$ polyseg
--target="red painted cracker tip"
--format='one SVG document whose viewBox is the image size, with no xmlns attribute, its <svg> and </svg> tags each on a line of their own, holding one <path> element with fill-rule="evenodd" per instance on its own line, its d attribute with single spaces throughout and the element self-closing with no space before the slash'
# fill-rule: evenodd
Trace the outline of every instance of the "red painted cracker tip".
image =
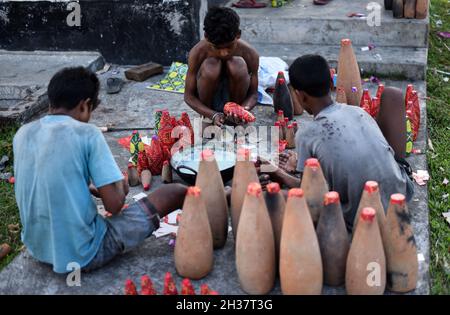
<svg viewBox="0 0 450 315">
<path fill-rule="evenodd" d="M 247 160 L 248 159 L 249 159 L 251 153 L 250 149 L 246 148 L 242 148 L 242 147 L 237 150 L 237 155 L 240 157 L 242 157 Z"/>
<path fill-rule="evenodd" d="M 351 40 L 349 39 L 342 39 L 341 42 L 342 45 L 347 45 L 351 44 Z"/>
<path fill-rule="evenodd" d="M 285 84 L 285 79 L 284 78 L 280 78 L 278 81 L 279 84 Z"/>
<path fill-rule="evenodd" d="M 150 189 L 150 185 L 148 184 L 147 184 L 143 186 L 144 191 L 148 191 Z"/>
<path fill-rule="evenodd" d="M 164 166 L 168 166 L 169 165 L 169 161 L 167 160 L 166 159 L 163 163 Z"/>
<path fill-rule="evenodd" d="M 283 71 L 279 71 L 278 73 L 279 75 L 282 74 L 284 75 L 284 72 Z"/>
<path fill-rule="evenodd" d="M 287 117 L 285 117 L 284 120 L 285 123 L 288 123 L 289 122 L 289 118 Z"/>
<path fill-rule="evenodd" d="M 135 166 L 131 163 L 128 163 L 127 168 L 128 166 L 128 169 L 132 168 Z"/>
<path fill-rule="evenodd" d="M 300 198 L 304 196 L 304 192 L 303 189 L 299 188 L 294 188 L 290 189 L 288 193 L 288 197 L 298 197 Z"/>
<path fill-rule="evenodd" d="M 9 181 L 10 184 L 15 184 L 15 177 L 10 177 L 8 181 Z"/>
<path fill-rule="evenodd" d="M 208 160 L 212 159 L 213 155 L 214 157 L 214 153 L 213 151 L 209 149 L 206 149 L 201 152 L 201 159 L 204 160 Z"/>
<path fill-rule="evenodd" d="M 182 284 L 187 286 L 188 285 L 192 284 L 191 283 L 190 279 L 189 278 L 185 278 L 182 280 Z"/>
<path fill-rule="evenodd" d="M 295 127 L 299 126 L 298 125 L 298 122 L 295 121 L 291 124 Z"/>
<path fill-rule="evenodd" d="M 320 165 L 319 161 L 317 160 L 319 159 L 314 158 L 310 158 L 305 161 L 305 166 L 312 167 L 319 167 Z"/>
<path fill-rule="evenodd" d="M 331 192 L 326 193 L 324 197 L 324 204 L 325 206 L 330 204 L 339 203 L 339 201 L 340 201 L 338 192 L 333 191 L 329 191 Z"/>
<path fill-rule="evenodd" d="M 255 182 L 253 182 L 248 185 L 247 192 L 250 195 L 255 196 L 259 196 L 261 194 L 262 190 L 262 188 L 260 184 Z"/>
<path fill-rule="evenodd" d="M 376 210 L 370 207 L 365 207 L 367 208 L 363 208 L 361 212 L 361 216 L 360 216 L 362 220 L 367 221 L 372 221 L 374 218 L 376 214 Z"/>
<path fill-rule="evenodd" d="M 274 125 L 278 127 L 280 127 L 280 121 L 276 121 Z"/>
<path fill-rule="evenodd" d="M 286 127 L 289 129 L 290 129 L 294 128 L 293 124 L 290 124 Z"/>
<path fill-rule="evenodd" d="M 399 193 L 391 195 L 391 201 L 390 199 L 391 204 L 396 204 L 403 205 L 405 202 L 405 196 L 402 194 Z"/>
<path fill-rule="evenodd" d="M 375 181 L 368 181 L 365 183 L 364 190 L 367 191 L 368 193 L 372 193 L 378 191 L 378 183 Z"/>
<path fill-rule="evenodd" d="M 270 193 L 278 193 L 280 190 L 280 185 L 277 183 L 274 182 L 267 185 L 267 191 Z"/>
<path fill-rule="evenodd" d="M 278 116 L 284 115 L 284 114 L 283 110 L 279 110 L 278 112 Z"/>
<path fill-rule="evenodd" d="M 189 187 L 187 191 L 187 195 L 198 197 L 200 196 L 201 190 L 198 186 L 193 186 Z"/>
</svg>

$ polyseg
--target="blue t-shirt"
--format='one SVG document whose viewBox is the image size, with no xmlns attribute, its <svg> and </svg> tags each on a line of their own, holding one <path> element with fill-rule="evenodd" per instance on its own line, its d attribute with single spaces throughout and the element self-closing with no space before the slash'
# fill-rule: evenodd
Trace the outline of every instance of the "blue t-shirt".
<svg viewBox="0 0 450 315">
<path fill-rule="evenodd" d="M 92 198 L 88 186 L 91 180 L 97 188 L 122 180 L 123 176 L 102 134 L 95 126 L 78 121 L 66 115 L 49 115 L 21 127 L 15 136 L 13 141 L 14 157 L 15 193 L 23 227 L 21 236 L 23 242 L 32 255 L 38 260 L 53 265 L 53 270 L 58 273 L 68 272 L 67 265 L 73 261 L 83 267 L 88 264 L 95 256 L 101 244 L 107 228 L 104 220 L 97 212 L 96 204 Z"/>
</svg>

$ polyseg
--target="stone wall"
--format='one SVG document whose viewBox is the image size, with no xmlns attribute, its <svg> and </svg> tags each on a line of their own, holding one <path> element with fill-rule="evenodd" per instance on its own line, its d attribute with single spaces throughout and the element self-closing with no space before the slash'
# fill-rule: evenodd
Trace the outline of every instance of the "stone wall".
<svg viewBox="0 0 450 315">
<path fill-rule="evenodd" d="M 207 6 L 206 0 L 84 0 L 74 1 L 60 0 L 44 1 L 0 0 L 0 49 L 13 50 L 52 50 L 56 51 L 75 50 L 99 51 L 105 58 L 109 62 L 121 64 L 140 64 L 145 62 L 153 61 L 168 65 L 173 61 L 186 61 L 189 50 L 199 39 L 202 33 L 200 19 Z M 78 8 L 81 18 L 77 21 L 77 12 Z"/>
</svg>

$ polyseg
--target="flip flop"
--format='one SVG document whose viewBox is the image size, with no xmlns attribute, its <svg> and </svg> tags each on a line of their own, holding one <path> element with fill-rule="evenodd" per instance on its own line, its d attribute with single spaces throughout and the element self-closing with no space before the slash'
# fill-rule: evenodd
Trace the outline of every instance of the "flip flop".
<svg viewBox="0 0 450 315">
<path fill-rule="evenodd" d="M 331 0 L 315 0 L 312 2 L 316 5 L 324 5 L 328 4 Z"/>
<path fill-rule="evenodd" d="M 108 94 L 114 94 L 120 92 L 121 89 L 124 83 L 125 82 L 121 79 L 116 77 L 112 77 L 107 79 L 107 85 L 106 89 Z"/>
<path fill-rule="evenodd" d="M 259 3 L 254 0 L 241 0 L 237 2 L 232 4 L 233 7 L 240 8 L 262 8 L 266 7 L 266 4 L 262 3 Z"/>
</svg>

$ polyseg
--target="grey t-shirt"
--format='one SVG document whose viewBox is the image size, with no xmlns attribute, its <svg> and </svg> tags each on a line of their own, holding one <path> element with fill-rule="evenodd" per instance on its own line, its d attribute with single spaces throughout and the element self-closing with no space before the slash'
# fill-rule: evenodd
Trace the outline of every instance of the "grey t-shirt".
<svg viewBox="0 0 450 315">
<path fill-rule="evenodd" d="M 312 156 L 319 160 L 330 189 L 339 193 L 345 220 L 349 229 L 351 227 L 360 201 L 365 182 L 371 180 L 378 182 L 383 205 L 386 211 L 391 194 L 401 193 L 406 195 L 407 200 L 411 199 L 413 192 L 413 186 L 405 171 L 399 167 L 394 158 L 394 152 L 385 139 L 375 120 L 362 109 L 356 106 L 335 103 L 323 109 L 311 122 L 305 122 L 305 126 L 298 131 L 296 137 L 296 145 L 298 156 L 297 171 L 303 172 L 305 161 Z"/>
</svg>

